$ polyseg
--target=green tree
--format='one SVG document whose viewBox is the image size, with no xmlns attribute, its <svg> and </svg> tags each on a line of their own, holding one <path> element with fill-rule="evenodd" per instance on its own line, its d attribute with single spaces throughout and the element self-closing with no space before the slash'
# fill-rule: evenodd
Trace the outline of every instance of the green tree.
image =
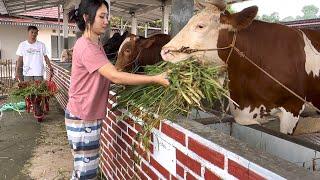
<svg viewBox="0 0 320 180">
<path fill-rule="evenodd" d="M 278 12 L 274 12 L 270 15 L 262 15 L 262 18 L 261 16 L 260 20 L 268 22 L 279 22 L 280 16 L 279 18 L 279 13 Z"/>
<path fill-rule="evenodd" d="M 306 5 L 308 6 L 304 6 L 302 9 L 303 14 L 304 14 L 302 18 L 305 19 L 310 19 L 317 18 L 317 15 L 319 11 L 319 8 L 314 5 Z"/>
</svg>

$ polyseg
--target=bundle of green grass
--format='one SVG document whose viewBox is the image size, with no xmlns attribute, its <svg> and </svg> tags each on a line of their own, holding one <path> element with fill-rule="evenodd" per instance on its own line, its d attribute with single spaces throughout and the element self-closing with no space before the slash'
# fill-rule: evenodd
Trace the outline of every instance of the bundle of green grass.
<svg viewBox="0 0 320 180">
<path fill-rule="evenodd" d="M 202 110 L 210 108 L 218 102 L 222 102 L 222 98 L 227 97 L 227 89 L 217 80 L 222 77 L 226 70 L 225 66 L 218 66 L 199 63 L 198 59 L 191 58 L 191 59 L 177 63 L 164 62 L 154 65 L 145 67 L 145 73 L 149 75 L 153 75 L 167 72 L 170 84 L 167 88 L 160 85 L 156 85 L 120 86 L 118 85 L 114 86 L 112 90 L 116 92 L 117 100 L 117 104 L 115 108 L 125 109 L 129 111 L 122 116 L 122 118 L 128 115 L 134 115 L 142 126 L 142 131 L 136 134 L 136 140 L 141 143 L 146 150 L 149 150 L 150 142 L 150 135 L 153 128 L 158 126 L 163 119 L 174 120 L 178 117 L 183 116 L 188 116 L 192 110 Z"/>
<path fill-rule="evenodd" d="M 227 97 L 227 91 L 218 80 L 225 71 L 225 66 L 217 66 L 198 63 L 200 62 L 193 58 L 188 60 L 177 63 L 164 62 L 154 65 L 145 67 L 145 73 L 149 75 L 158 74 L 164 72 L 168 72 L 168 77 L 170 81 L 169 87 L 165 87 L 158 85 L 121 86 L 115 86 L 114 90 L 117 95 L 117 108 L 122 108 L 126 109 L 130 112 L 139 112 L 142 116 L 151 115 L 152 119 L 167 119 L 174 120 L 176 117 L 181 115 L 186 116 L 190 113 L 192 109 L 196 109 L 203 110 L 207 107 L 212 107 L 217 101 L 221 101 L 222 97 Z"/>
</svg>

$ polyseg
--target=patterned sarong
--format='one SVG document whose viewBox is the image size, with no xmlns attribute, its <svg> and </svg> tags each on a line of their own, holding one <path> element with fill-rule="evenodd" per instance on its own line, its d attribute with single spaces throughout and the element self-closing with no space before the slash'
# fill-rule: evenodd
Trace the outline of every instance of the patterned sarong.
<svg viewBox="0 0 320 180">
<path fill-rule="evenodd" d="M 95 179 L 97 175 L 97 171 L 99 163 L 99 150 L 100 146 L 99 139 L 100 141 L 101 124 L 102 120 L 83 120 L 70 113 L 67 110 L 65 113 L 65 122 L 68 138 L 69 143 L 71 147 L 72 152 L 74 159 L 74 166 L 71 180 L 80 180 Z"/>
</svg>

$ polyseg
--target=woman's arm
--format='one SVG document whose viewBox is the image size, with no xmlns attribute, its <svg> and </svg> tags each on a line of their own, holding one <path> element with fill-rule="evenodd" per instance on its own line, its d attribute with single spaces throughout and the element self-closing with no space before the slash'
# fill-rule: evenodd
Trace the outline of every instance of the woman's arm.
<svg viewBox="0 0 320 180">
<path fill-rule="evenodd" d="M 168 86 L 169 85 L 169 81 L 166 78 L 166 73 L 161 74 L 153 76 L 143 75 L 132 74 L 132 73 L 121 72 L 117 70 L 116 69 L 113 64 L 109 63 L 99 68 L 98 72 L 102 75 L 107 78 L 114 83 L 118 84 L 131 85 L 147 84 L 152 83 L 156 83 L 164 86 Z"/>
</svg>

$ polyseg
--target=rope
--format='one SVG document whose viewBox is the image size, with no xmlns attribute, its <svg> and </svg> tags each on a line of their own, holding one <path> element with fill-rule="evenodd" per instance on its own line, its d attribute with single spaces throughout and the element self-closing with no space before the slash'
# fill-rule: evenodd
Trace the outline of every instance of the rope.
<svg viewBox="0 0 320 180">
<path fill-rule="evenodd" d="M 289 92 L 300 100 L 306 104 L 307 104 L 319 112 L 320 112 L 320 109 L 316 107 L 311 103 L 307 101 L 292 90 L 286 86 L 259 66 L 249 58 L 241 51 L 235 46 L 237 36 L 237 32 L 235 30 L 232 43 L 228 46 L 220 48 L 204 49 L 190 49 L 192 48 L 182 46 L 180 49 L 176 50 L 169 50 L 169 52 L 175 52 L 191 54 L 192 53 L 202 51 L 212 51 L 229 49 L 231 48 L 226 61 L 226 64 L 228 64 L 228 61 L 234 49 L 238 54 L 239 56 L 244 58 L 253 65 L 257 68 L 274 81 Z"/>
</svg>

